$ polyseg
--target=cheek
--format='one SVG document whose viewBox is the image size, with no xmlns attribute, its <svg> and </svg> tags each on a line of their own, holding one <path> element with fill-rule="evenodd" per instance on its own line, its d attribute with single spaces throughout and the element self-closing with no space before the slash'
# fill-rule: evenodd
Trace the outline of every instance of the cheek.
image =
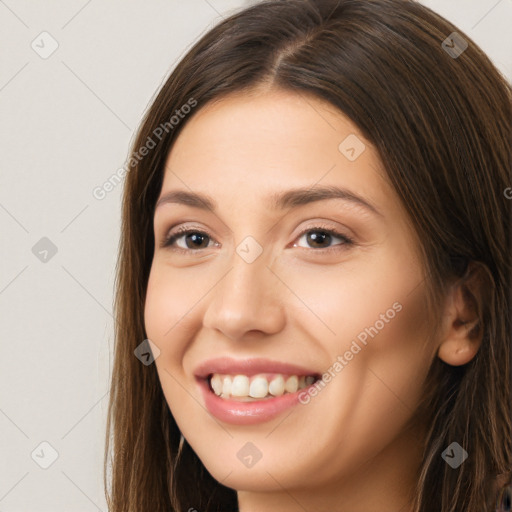
<svg viewBox="0 0 512 512">
<path fill-rule="evenodd" d="M 197 404 L 190 400 L 190 393 L 194 392 L 192 385 L 186 380 L 183 369 L 182 362 L 187 350 L 190 340 L 195 338 L 193 329 L 197 329 L 197 317 L 198 313 L 197 304 L 205 290 L 189 285 L 192 281 L 186 270 L 174 272 L 170 268 L 158 263 L 152 266 L 147 287 L 144 314 L 145 326 L 147 337 L 155 343 L 160 350 L 160 354 L 155 363 L 163 394 L 180 428 L 184 428 L 187 432 L 191 429 L 186 427 L 187 420 L 195 413 L 190 408 Z"/>
<path fill-rule="evenodd" d="M 312 471 L 314 481 L 329 478 L 374 457 L 402 433 L 406 424 L 412 416 L 424 392 L 423 382 L 432 361 L 432 348 L 427 345 L 428 326 L 425 321 L 424 294 L 422 287 L 407 286 L 395 281 L 392 293 L 387 288 L 376 289 L 365 298 L 358 295 L 340 298 L 347 306 L 345 312 L 340 314 L 334 327 L 337 332 L 336 341 L 329 343 L 330 367 L 334 376 L 326 386 L 306 405 L 308 421 L 300 427 L 297 437 L 314 439 L 318 431 L 322 430 L 322 439 L 316 442 L 316 461 L 311 461 L 311 465 L 321 464 Z M 285 447 L 287 442 L 286 431 L 278 432 L 278 428 L 273 436 L 283 435 L 281 441 Z M 336 459 L 331 454 L 340 448 Z M 379 319 L 383 313 L 385 320 Z"/>
<path fill-rule="evenodd" d="M 147 336 L 158 345 L 161 351 L 165 348 L 160 344 L 166 333 L 173 325 L 173 319 L 176 303 L 176 296 L 172 291 L 168 289 L 165 279 L 159 278 L 159 273 L 152 268 L 150 274 L 146 294 L 144 317 L 145 327 Z"/>
<path fill-rule="evenodd" d="M 394 296 L 397 307 L 393 318 L 378 322 L 374 321 L 362 331 L 364 343 L 355 338 L 361 350 L 349 364 L 345 377 L 349 379 L 351 374 L 362 384 L 356 395 L 357 399 L 348 417 L 352 417 L 350 429 L 355 439 L 360 440 L 361 457 L 365 451 L 368 459 L 382 447 L 387 445 L 400 434 L 415 412 L 424 393 L 424 382 L 433 358 L 433 350 L 428 341 L 429 329 L 425 317 L 424 292 L 419 288 L 412 292 L 398 293 Z"/>
<path fill-rule="evenodd" d="M 426 315 L 425 289 L 420 286 L 410 292 L 402 294 L 399 298 L 401 311 L 397 311 L 393 319 L 386 323 L 372 326 L 378 328 L 384 325 L 376 335 L 374 329 L 369 329 L 364 332 L 368 333 L 367 344 L 367 366 L 375 378 L 374 396 L 386 401 L 390 409 L 400 409 L 406 413 L 412 413 L 416 408 L 424 392 L 423 384 L 435 354 L 435 346 L 429 338 L 431 331 Z"/>
<path fill-rule="evenodd" d="M 434 355 L 434 346 L 429 340 L 431 330 L 426 315 L 426 290 L 420 266 L 413 257 L 403 257 L 411 254 L 405 251 L 391 250 L 381 256 L 379 260 L 365 266 L 365 272 L 355 272 L 347 276 L 339 290 L 331 288 L 326 303 L 331 309 L 335 303 L 340 311 L 336 318 L 334 311 L 325 311 L 333 319 L 337 342 L 331 347 L 339 354 L 345 355 L 354 372 L 364 377 L 364 390 L 360 393 L 361 404 L 368 403 L 368 418 L 376 418 L 377 411 L 384 415 L 386 406 L 389 410 L 402 409 L 406 413 L 415 409 L 423 391 L 423 382 Z M 338 300 L 333 299 L 336 293 Z"/>
<path fill-rule="evenodd" d="M 330 354 L 342 350 L 348 341 L 358 337 L 363 340 L 372 338 L 368 331 L 390 332 L 390 324 L 400 325 L 403 330 L 414 330 L 424 323 L 424 308 L 421 266 L 406 244 L 393 241 L 381 250 L 371 250 L 366 255 L 362 252 L 338 265 L 332 265 L 322 268 L 313 265 L 303 266 L 298 270 L 292 266 L 280 270 L 281 279 L 288 284 L 300 301 L 291 298 L 288 309 L 292 312 L 291 321 L 303 323 L 301 325 L 311 333 L 311 339 L 319 339 Z M 395 337 L 394 344 L 400 344 L 403 339 Z M 303 305 L 307 305 L 309 311 L 304 312 Z"/>
<path fill-rule="evenodd" d="M 367 306 L 372 312 L 373 316 L 355 338 L 361 348 L 361 352 L 357 356 L 367 384 L 360 396 L 362 404 L 366 404 L 361 416 L 361 421 L 365 415 L 373 425 L 380 424 L 384 436 L 387 429 L 389 435 L 398 429 L 415 411 L 424 392 L 423 384 L 434 355 L 433 347 L 429 340 L 430 330 L 426 316 L 425 289 L 421 284 L 421 278 L 415 275 L 415 279 L 395 280 L 394 293 L 383 291 L 382 295 L 385 299 L 378 308 L 378 300 L 374 298 L 368 300 Z"/>
<path fill-rule="evenodd" d="M 180 332 L 194 321 L 198 310 L 197 306 L 205 292 L 205 286 L 197 276 L 197 271 L 191 269 L 174 272 L 163 264 L 153 264 L 149 277 L 146 295 L 144 314 L 145 326 L 148 338 L 161 343 L 160 350 L 167 356 L 181 349 L 180 340 L 186 341 Z M 172 347 L 169 343 L 169 339 L 173 341 Z M 179 330 L 180 336 L 175 336 Z"/>
<path fill-rule="evenodd" d="M 317 397 L 312 397 L 307 407 L 310 419 L 305 427 L 312 439 L 319 427 L 314 418 L 322 418 L 323 442 L 317 443 L 329 449 L 336 446 L 340 437 L 351 440 L 350 446 L 343 446 L 343 454 L 337 462 L 330 461 L 323 469 L 344 465 L 348 467 L 361 457 L 369 458 L 393 440 L 414 412 L 423 393 L 423 382 L 434 356 L 433 346 L 427 342 L 430 329 L 426 316 L 426 293 L 420 266 L 409 252 L 396 250 L 380 256 L 378 261 L 368 261 L 360 266 L 333 267 L 321 273 L 314 269 L 302 271 L 300 276 L 290 274 L 284 279 L 316 315 L 298 315 L 294 318 L 327 355 L 326 363 L 334 376 Z M 323 471 L 317 467 L 318 475 Z"/>
</svg>

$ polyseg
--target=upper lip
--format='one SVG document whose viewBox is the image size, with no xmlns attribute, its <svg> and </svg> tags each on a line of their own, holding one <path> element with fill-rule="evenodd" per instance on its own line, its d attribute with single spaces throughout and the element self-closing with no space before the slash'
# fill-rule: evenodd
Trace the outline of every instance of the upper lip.
<svg viewBox="0 0 512 512">
<path fill-rule="evenodd" d="M 261 358 L 256 358 L 236 359 L 228 357 L 220 357 L 201 362 L 194 370 L 194 374 L 197 378 L 206 379 L 212 374 L 227 374 L 232 375 L 241 374 L 249 377 L 261 373 L 277 373 L 286 375 L 309 376 L 313 376 L 318 377 L 319 373 L 303 366 L 277 361 Z"/>
</svg>

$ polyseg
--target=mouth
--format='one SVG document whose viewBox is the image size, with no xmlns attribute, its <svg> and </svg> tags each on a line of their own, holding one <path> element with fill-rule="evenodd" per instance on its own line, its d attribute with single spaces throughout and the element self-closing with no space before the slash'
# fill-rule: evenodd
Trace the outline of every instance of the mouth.
<svg viewBox="0 0 512 512">
<path fill-rule="evenodd" d="M 299 396 L 316 383 L 322 376 L 318 373 L 298 366 L 261 359 L 251 359 L 240 361 L 227 358 L 223 358 L 205 362 L 195 372 L 196 379 L 203 395 L 206 408 L 211 414 L 220 420 L 230 424 L 245 425 L 266 422 L 299 403 Z"/>
<path fill-rule="evenodd" d="M 264 373 L 251 376 L 241 374 L 233 375 L 228 375 L 216 373 L 210 375 L 207 379 L 210 390 L 223 400 L 233 400 L 243 402 L 248 402 L 260 400 L 267 400 L 289 394 L 295 393 L 313 384 L 318 378 L 313 375 L 293 375 Z"/>
</svg>

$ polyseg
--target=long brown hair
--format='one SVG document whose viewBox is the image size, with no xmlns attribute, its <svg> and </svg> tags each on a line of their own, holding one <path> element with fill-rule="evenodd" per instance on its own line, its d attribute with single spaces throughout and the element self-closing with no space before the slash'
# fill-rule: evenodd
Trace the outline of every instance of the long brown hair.
<svg viewBox="0 0 512 512">
<path fill-rule="evenodd" d="M 156 96 L 138 129 L 125 182 L 115 302 L 115 355 L 109 405 L 105 457 L 105 489 L 110 512 L 237 511 L 236 493 L 215 481 L 186 442 L 180 442 L 180 432 L 163 396 L 155 365 L 144 366 L 134 355 L 135 348 L 146 338 L 143 316 L 146 288 L 154 250 L 153 211 L 161 189 L 165 160 L 182 127 L 201 107 L 228 94 L 266 86 L 314 96 L 327 101 L 352 120 L 377 149 L 389 179 L 410 217 L 423 252 L 426 281 L 431 291 L 434 313 L 450 276 L 466 277 L 472 261 L 485 269 L 487 284 L 481 315 L 482 345 L 474 360 L 461 367 L 452 367 L 435 358 L 427 380 L 424 406 L 428 430 L 415 497 L 413 512 L 478 512 L 494 510 L 498 475 L 502 485 L 509 481 L 512 464 L 511 385 L 511 199 L 511 186 L 512 88 L 479 47 L 467 35 L 431 10 L 411 0 L 275 0 L 260 2 L 222 21 L 205 35 L 186 53 Z M 456 470 L 448 466 L 440 454 L 455 440 L 468 451 L 468 459 Z M 170 122 L 171 117 L 187 103 L 192 111 Z M 140 147 L 151 147 L 141 159 Z"/>
</svg>

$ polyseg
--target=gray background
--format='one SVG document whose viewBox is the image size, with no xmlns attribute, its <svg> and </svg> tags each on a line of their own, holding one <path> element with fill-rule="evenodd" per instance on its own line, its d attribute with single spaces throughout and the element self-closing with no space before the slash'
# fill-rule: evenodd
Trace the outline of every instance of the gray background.
<svg viewBox="0 0 512 512">
<path fill-rule="evenodd" d="M 121 184 L 99 201 L 91 193 L 123 165 L 135 130 L 151 98 L 190 44 L 224 16 L 250 3 L 239 0 L 143 1 L 127 0 L 88 0 L 29 2 L 18 0 L 0 0 L 0 230 L 0 295 L 2 356 L 0 360 L 0 425 L 1 431 L 0 512 L 31 511 L 106 511 L 102 480 L 105 421 L 113 347 L 112 313 L 113 281 L 120 222 Z M 477 42 L 507 76 L 512 79 L 512 0 L 430 0 L 423 2 L 452 21 Z M 45 60 L 39 55 L 51 49 L 52 38 L 39 35 L 46 30 L 60 46 Z M 40 442 L 47 441 L 59 456 L 46 470 L 39 466 L 52 463 L 52 449 Z"/>
</svg>

